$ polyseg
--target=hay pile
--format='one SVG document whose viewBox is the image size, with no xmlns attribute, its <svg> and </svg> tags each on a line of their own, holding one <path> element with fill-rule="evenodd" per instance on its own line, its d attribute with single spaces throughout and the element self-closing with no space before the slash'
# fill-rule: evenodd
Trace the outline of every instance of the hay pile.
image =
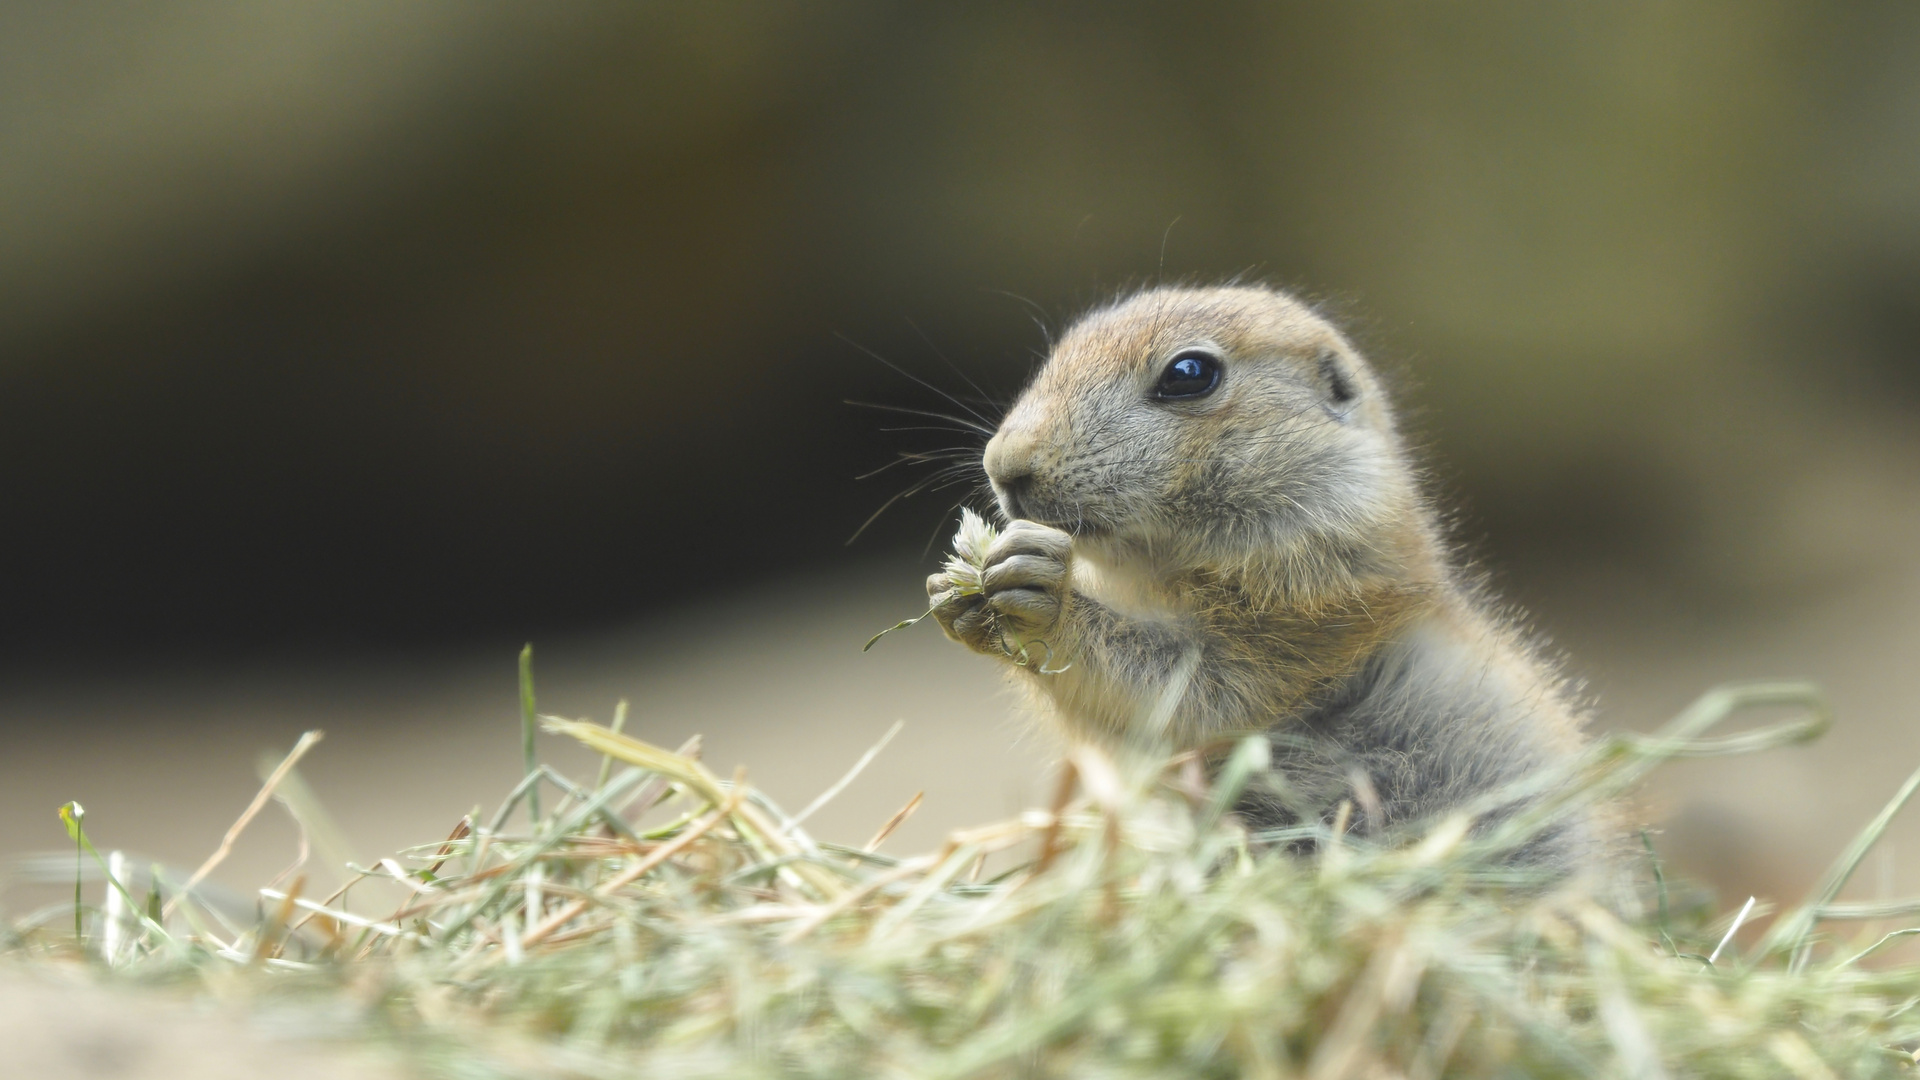
<svg viewBox="0 0 1920 1080">
<path fill-rule="evenodd" d="M 164 982 L 323 1011 L 352 1038 L 395 1045 L 423 1075 L 561 1077 L 1291 1077 L 1696 1076 L 1825 1078 L 1907 1073 L 1920 1035 L 1920 968 L 1861 964 L 1874 939 L 1829 932 L 1844 920 L 1920 914 L 1920 904 L 1840 905 L 1833 898 L 1920 775 L 1843 856 L 1819 890 L 1744 951 L 1708 905 L 1672 894 L 1653 866 L 1644 921 L 1630 922 L 1578 892 L 1533 881 L 1502 858 L 1561 814 L 1619 793 L 1670 756 L 1740 752 L 1810 738 L 1825 722 L 1811 691 L 1786 685 L 1716 690 L 1658 736 L 1610 738 L 1564 775 L 1538 778 L 1533 809 L 1476 830 L 1466 813 L 1376 845 L 1345 836 L 1341 821 L 1251 836 L 1228 811 L 1247 785 L 1267 782 L 1263 741 L 1242 742 L 1210 784 L 1190 757 L 1141 766 L 1078 750 L 1065 765 L 1055 805 L 951 836 L 938 850 L 902 859 L 818 839 L 742 777 L 716 778 L 689 747 L 672 753 L 595 724 L 546 717 L 545 726 L 606 756 L 598 778 L 570 779 L 533 760 L 531 680 L 526 689 L 528 776 L 491 818 L 360 871 L 346 891 L 308 897 L 300 878 L 263 890 L 251 918 L 210 901 L 192 875 L 144 874 L 102 856 L 104 904 L 64 906 L 15 922 L 6 950 L 31 963 L 91 963 L 120 980 Z M 1808 716 L 1717 740 L 1703 732 L 1738 707 L 1755 702 L 1806 706 Z M 354 897 L 379 881 L 401 897 L 373 913 Z M 68 811 L 77 843 L 92 851 L 76 806 Z M 288 784 L 300 750 L 267 786 Z"/>
</svg>

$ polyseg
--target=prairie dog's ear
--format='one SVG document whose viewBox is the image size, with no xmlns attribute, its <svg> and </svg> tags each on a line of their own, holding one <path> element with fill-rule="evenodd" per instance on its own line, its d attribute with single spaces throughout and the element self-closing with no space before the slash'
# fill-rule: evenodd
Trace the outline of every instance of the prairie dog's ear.
<svg viewBox="0 0 1920 1080">
<path fill-rule="evenodd" d="M 1317 360 L 1317 372 L 1321 388 L 1333 408 L 1341 408 L 1353 402 L 1358 396 L 1357 384 L 1348 370 L 1345 362 L 1334 349 L 1323 349 Z"/>
</svg>

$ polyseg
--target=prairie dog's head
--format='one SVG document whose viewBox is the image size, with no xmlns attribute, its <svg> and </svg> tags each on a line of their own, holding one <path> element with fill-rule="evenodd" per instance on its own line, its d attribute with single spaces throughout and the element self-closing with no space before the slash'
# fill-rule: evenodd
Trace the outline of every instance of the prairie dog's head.
<svg viewBox="0 0 1920 1080">
<path fill-rule="evenodd" d="M 1225 568 L 1274 557 L 1344 559 L 1387 556 L 1388 534 L 1415 518 L 1416 499 L 1382 387 L 1367 364 L 1335 327 L 1286 294 L 1259 287 L 1151 289 L 1092 312 L 1069 328 L 985 448 L 984 465 L 1003 513 L 1068 530 L 1079 544 L 1116 559 L 1145 557 L 1164 567 Z"/>
</svg>

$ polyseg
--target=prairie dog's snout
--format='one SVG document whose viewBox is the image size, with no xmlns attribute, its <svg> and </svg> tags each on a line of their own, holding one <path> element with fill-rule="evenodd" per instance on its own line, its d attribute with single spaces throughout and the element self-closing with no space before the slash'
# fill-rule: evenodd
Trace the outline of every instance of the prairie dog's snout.
<svg viewBox="0 0 1920 1080">
<path fill-rule="evenodd" d="M 1010 520 L 1023 517 L 1022 496 L 1030 497 L 1035 483 L 1036 461 L 1040 440 L 1033 424 L 1023 410 L 1017 408 L 1011 412 L 988 442 L 983 455 L 983 465 L 1000 506 Z"/>
</svg>

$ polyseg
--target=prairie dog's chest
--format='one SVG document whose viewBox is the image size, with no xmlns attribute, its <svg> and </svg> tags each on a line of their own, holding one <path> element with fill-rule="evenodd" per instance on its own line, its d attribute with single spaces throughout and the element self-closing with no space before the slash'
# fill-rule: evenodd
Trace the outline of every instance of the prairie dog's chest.
<svg viewBox="0 0 1920 1080">
<path fill-rule="evenodd" d="M 1147 622 L 1176 622 L 1190 613 L 1191 606 L 1148 571 L 1127 563 L 1108 562 L 1096 558 L 1080 557 L 1075 559 L 1072 569 L 1072 585 L 1076 591 L 1129 618 Z"/>
</svg>

